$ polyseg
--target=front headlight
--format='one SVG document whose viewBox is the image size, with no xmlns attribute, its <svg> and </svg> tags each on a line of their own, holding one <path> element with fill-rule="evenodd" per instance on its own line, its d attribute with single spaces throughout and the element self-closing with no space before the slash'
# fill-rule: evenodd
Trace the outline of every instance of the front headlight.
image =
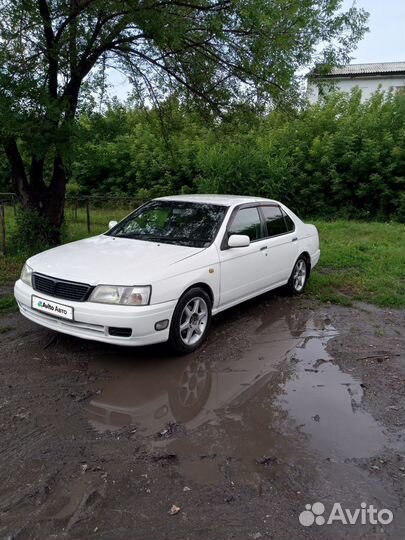
<svg viewBox="0 0 405 540">
<path fill-rule="evenodd" d="M 26 263 L 25 263 L 23 267 L 21 272 L 20 279 L 26 284 L 32 287 L 32 273 L 33 271 L 31 267 Z"/>
<path fill-rule="evenodd" d="M 146 305 L 150 302 L 151 286 L 133 287 L 102 285 L 100 285 L 95 287 L 89 298 L 89 302 L 124 305 Z"/>
</svg>

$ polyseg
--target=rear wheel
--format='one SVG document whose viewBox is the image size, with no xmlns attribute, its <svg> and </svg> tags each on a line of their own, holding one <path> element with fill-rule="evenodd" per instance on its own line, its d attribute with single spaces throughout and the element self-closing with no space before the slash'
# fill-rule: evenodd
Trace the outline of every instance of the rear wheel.
<svg viewBox="0 0 405 540">
<path fill-rule="evenodd" d="M 306 285 L 309 275 L 309 264 L 304 256 L 300 256 L 297 260 L 292 271 L 290 278 L 287 284 L 287 289 L 290 294 L 297 295 L 302 294 L 305 289 Z"/>
<path fill-rule="evenodd" d="M 171 324 L 169 342 L 173 350 L 180 354 L 186 354 L 192 352 L 200 346 L 206 337 L 211 321 L 211 299 L 205 290 L 199 287 L 195 287 L 186 292 L 180 299 L 175 309 Z"/>
</svg>

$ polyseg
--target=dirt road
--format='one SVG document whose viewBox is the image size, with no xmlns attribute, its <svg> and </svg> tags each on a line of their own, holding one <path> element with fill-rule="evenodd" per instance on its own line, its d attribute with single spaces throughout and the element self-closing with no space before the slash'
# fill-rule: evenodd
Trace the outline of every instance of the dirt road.
<svg viewBox="0 0 405 540">
<path fill-rule="evenodd" d="M 309 300 L 267 295 L 217 317 L 206 345 L 194 354 L 183 358 L 171 357 L 164 346 L 139 349 L 118 348 L 80 340 L 46 331 L 15 314 L 0 318 L 0 538 L 19 539 L 99 538 L 104 539 L 235 539 L 362 538 L 405 538 L 404 488 L 405 484 L 405 313 L 360 305 L 352 308 L 320 305 Z M 392 523 L 367 523 L 344 524 L 341 519 L 325 524 L 335 502 L 345 509 L 363 509 L 361 502 L 393 513 Z M 317 501 L 316 514 L 302 511 Z M 386 521 L 390 514 L 380 514 Z"/>
</svg>

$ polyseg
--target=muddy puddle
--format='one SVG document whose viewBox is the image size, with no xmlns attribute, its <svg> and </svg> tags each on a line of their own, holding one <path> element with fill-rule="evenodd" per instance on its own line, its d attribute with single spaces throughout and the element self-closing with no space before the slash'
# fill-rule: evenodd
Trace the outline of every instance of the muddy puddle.
<svg viewBox="0 0 405 540">
<path fill-rule="evenodd" d="M 47 332 L 23 320 L 13 338 L 4 338 L 0 447 L 4 465 L 0 472 L 0 538 L 7 538 L 191 538 L 321 538 L 325 540 L 364 538 L 404 538 L 405 526 L 403 505 L 405 469 L 404 444 L 404 337 L 400 317 L 394 312 L 320 305 L 305 299 L 290 299 L 272 294 L 237 307 L 215 318 L 208 341 L 196 354 L 181 358 L 170 356 L 165 346 L 134 349 L 115 347 Z M 307 504 L 321 501 L 328 513 L 337 501 L 352 512 L 363 503 L 392 510 L 395 522 L 383 528 L 369 523 L 345 527 L 340 523 L 304 530 L 298 518 Z M 173 504 L 181 509 L 177 515 L 169 514 Z"/>
<path fill-rule="evenodd" d="M 295 315 L 281 303 L 261 307 L 261 313 L 245 321 L 252 340 L 227 357 L 218 358 L 215 354 L 215 343 L 192 355 L 180 358 L 167 357 L 163 350 L 146 349 L 140 352 L 113 349 L 93 360 L 92 370 L 105 370 L 114 375 L 86 405 L 85 413 L 91 426 L 99 432 L 118 432 L 124 428 L 143 438 L 151 452 L 175 455 L 182 465 L 182 473 L 198 482 L 216 482 L 237 464 L 238 475 L 252 477 L 252 473 L 262 474 L 276 463 L 282 468 L 283 464 L 309 465 L 314 455 L 324 459 L 367 458 L 381 451 L 389 443 L 383 429 L 370 414 L 360 408 L 363 392 L 362 381 L 340 370 L 326 350 L 329 340 L 336 336 L 337 331 L 321 313 L 302 312 Z"/>
</svg>

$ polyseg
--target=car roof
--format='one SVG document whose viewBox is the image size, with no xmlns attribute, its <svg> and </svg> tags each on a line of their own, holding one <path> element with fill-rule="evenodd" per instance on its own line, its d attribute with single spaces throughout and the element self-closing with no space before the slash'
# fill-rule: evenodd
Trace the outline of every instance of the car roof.
<svg viewBox="0 0 405 540">
<path fill-rule="evenodd" d="M 177 195 L 161 197 L 153 200 L 167 200 L 189 202 L 193 202 L 228 206 L 256 202 L 268 202 L 277 203 L 277 201 L 259 197 L 247 196 L 233 195 L 227 194 L 223 195 L 217 194 L 190 194 L 186 195 Z"/>
</svg>

